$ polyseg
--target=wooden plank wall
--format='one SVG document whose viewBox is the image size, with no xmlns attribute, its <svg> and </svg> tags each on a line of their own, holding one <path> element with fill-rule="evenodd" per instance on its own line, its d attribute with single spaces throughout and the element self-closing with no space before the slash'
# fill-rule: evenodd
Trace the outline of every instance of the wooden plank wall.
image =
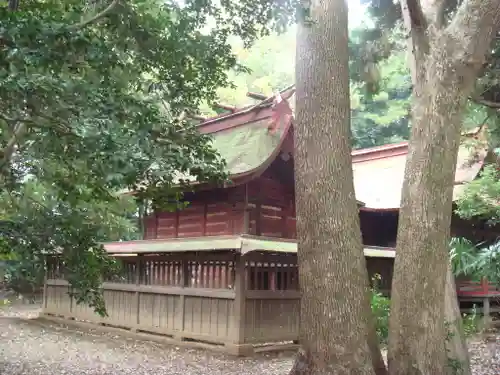
<svg viewBox="0 0 500 375">
<path fill-rule="evenodd" d="M 219 191 L 214 191 L 212 196 L 207 192 L 194 193 L 189 198 L 191 202 L 188 207 L 176 212 L 159 212 L 145 218 L 145 239 L 161 239 L 224 235 L 241 234 L 246 233 L 261 236 L 296 239 L 295 216 L 293 190 L 271 177 L 261 176 L 244 185 L 229 189 L 224 194 Z M 249 214 L 248 228 L 245 228 L 245 217 Z"/>
<path fill-rule="evenodd" d="M 200 342 L 227 346 L 229 353 L 234 352 L 233 346 L 249 346 L 298 340 L 300 298 L 298 288 L 298 273 L 295 255 L 254 254 L 246 259 L 241 259 L 244 263 L 244 275 L 236 275 L 236 253 L 215 253 L 210 254 L 182 254 L 130 257 L 120 258 L 123 265 L 121 275 L 103 282 L 104 296 L 109 316 L 105 318 L 97 316 L 90 307 L 78 304 L 68 296 L 68 283 L 63 280 L 62 267 L 55 262 L 51 262 L 44 294 L 44 313 L 68 318 L 158 334 L 177 340 L 195 340 Z M 236 289 L 236 277 L 243 279 L 243 288 Z"/>
<path fill-rule="evenodd" d="M 68 296 L 68 284 L 63 278 L 61 265 L 53 261 L 49 264 L 47 284 L 45 288 L 44 313 L 61 315 L 67 318 L 82 320 L 119 327 L 160 334 L 180 340 L 190 339 L 213 344 L 232 344 L 235 322 L 233 311 L 235 301 L 234 282 L 234 264 L 235 254 L 231 253 L 201 255 L 193 254 L 176 254 L 168 256 L 144 256 L 118 258 L 123 265 L 120 275 L 109 278 L 103 283 L 104 295 L 108 316 L 104 318 L 97 315 L 87 306 L 78 304 Z"/>
<path fill-rule="evenodd" d="M 155 239 L 178 238 L 209 236 L 239 234 L 243 232 L 244 216 L 244 208 L 241 206 L 236 206 L 229 203 L 222 202 L 218 203 L 194 203 L 182 210 L 175 212 L 161 212 L 150 216 L 145 219 L 145 239 Z"/>
<path fill-rule="evenodd" d="M 282 341 L 297 341 L 299 332 L 300 299 L 296 255 L 251 254 L 246 264 L 246 293 L 244 325 L 245 333 L 245 343 L 253 343 L 272 342 L 278 339 Z"/>
<path fill-rule="evenodd" d="M 250 227 L 249 233 L 260 236 L 284 238 L 296 238 L 294 203 L 293 190 L 285 186 L 275 178 L 266 176 L 262 176 L 248 183 L 248 197 L 250 204 Z"/>
</svg>

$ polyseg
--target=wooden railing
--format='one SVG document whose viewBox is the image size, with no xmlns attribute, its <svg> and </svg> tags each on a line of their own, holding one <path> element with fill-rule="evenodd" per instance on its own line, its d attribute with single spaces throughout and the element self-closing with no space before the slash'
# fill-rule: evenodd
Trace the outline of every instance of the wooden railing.
<svg viewBox="0 0 500 375">
<path fill-rule="evenodd" d="M 500 288 L 488 282 L 484 277 L 480 282 L 472 281 L 457 281 L 457 293 L 458 297 L 472 297 L 493 296 L 500 295 Z"/>
<path fill-rule="evenodd" d="M 284 346 L 283 342 L 291 343 L 298 339 L 300 296 L 298 289 L 298 274 L 296 258 L 288 254 L 253 254 L 246 259 L 238 254 L 228 252 L 224 253 L 170 254 L 121 257 L 122 271 L 120 277 L 108 278 L 102 285 L 108 316 L 102 317 L 95 314 L 92 308 L 78 303 L 68 295 L 68 282 L 64 280 L 63 267 L 55 260 L 49 264 L 48 277 L 45 283 L 43 311 L 46 315 L 121 328 L 164 336 L 176 342 L 187 341 L 222 348 L 229 353 L 242 354 L 256 350 L 267 350 Z"/>
</svg>

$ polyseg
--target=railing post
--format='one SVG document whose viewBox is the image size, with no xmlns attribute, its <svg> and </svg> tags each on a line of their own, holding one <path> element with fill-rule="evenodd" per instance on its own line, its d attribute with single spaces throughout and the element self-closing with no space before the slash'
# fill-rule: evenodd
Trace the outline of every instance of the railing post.
<svg viewBox="0 0 500 375">
<path fill-rule="evenodd" d="M 136 263 L 135 278 L 136 290 L 135 295 L 136 317 L 136 325 L 139 326 L 141 322 L 140 321 L 140 295 L 139 288 L 141 280 L 142 272 L 142 259 L 143 255 L 138 253 Z"/>
<path fill-rule="evenodd" d="M 487 295 L 489 292 L 489 284 L 487 278 L 483 277 L 481 280 L 481 292 L 483 295 Z"/>
<path fill-rule="evenodd" d="M 49 266 L 49 262 L 48 257 L 45 257 L 44 281 L 43 292 L 43 310 L 45 310 L 47 309 L 48 299 L 47 301 L 48 297 L 47 293 L 48 291 L 48 286 Z"/>
<path fill-rule="evenodd" d="M 239 254 L 235 254 L 234 263 L 235 273 L 234 288 L 235 294 L 233 314 L 232 318 L 233 322 L 230 334 L 231 340 L 233 344 L 232 353 L 238 355 L 243 355 L 252 354 L 253 350 L 253 345 L 245 345 L 246 301 L 245 269 L 246 258 L 238 253 Z"/>
<path fill-rule="evenodd" d="M 189 285 L 189 280 L 191 276 L 190 273 L 189 261 L 186 256 L 186 254 L 183 254 L 181 261 L 182 272 L 181 273 L 181 287 L 186 289 Z M 179 329 L 181 333 L 185 331 L 185 314 L 186 316 L 185 309 L 185 296 L 183 292 L 179 297 L 179 303 L 178 318 L 177 316 Z M 198 275 L 195 276 L 198 277 Z"/>
</svg>

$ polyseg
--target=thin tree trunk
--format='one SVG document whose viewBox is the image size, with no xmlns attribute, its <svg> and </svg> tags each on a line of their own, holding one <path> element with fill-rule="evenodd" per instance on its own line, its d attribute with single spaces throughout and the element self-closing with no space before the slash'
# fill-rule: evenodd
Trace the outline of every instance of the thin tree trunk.
<svg viewBox="0 0 500 375">
<path fill-rule="evenodd" d="M 311 23 L 299 25 L 297 45 L 296 86 L 295 157 L 299 276 L 302 295 L 301 304 L 300 350 L 290 374 L 297 375 L 354 375 L 375 374 L 367 338 L 370 312 L 366 265 L 362 245 L 358 212 L 354 192 L 351 155 L 348 56 L 347 6 L 345 0 L 315 1 L 310 2 Z"/>
<path fill-rule="evenodd" d="M 394 375 L 422 375 L 445 374 L 449 369 L 445 345 L 446 337 L 444 305 L 447 274 L 453 187 L 461 131 L 462 111 L 483 63 L 500 17 L 500 2 L 496 0 L 474 0 L 464 1 L 448 26 L 443 26 L 443 0 L 424 1 L 402 0 L 402 9 L 405 21 L 410 33 L 413 58 L 414 95 L 412 109 L 412 127 L 402 195 L 392 293 L 389 341 L 389 374 Z"/>
</svg>

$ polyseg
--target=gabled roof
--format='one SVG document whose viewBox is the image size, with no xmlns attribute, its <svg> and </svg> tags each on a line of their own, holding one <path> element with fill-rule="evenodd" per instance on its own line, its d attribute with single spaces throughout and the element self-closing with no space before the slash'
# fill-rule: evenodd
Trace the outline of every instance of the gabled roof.
<svg viewBox="0 0 500 375">
<path fill-rule="evenodd" d="M 262 172 L 278 154 L 285 139 L 290 132 L 295 106 L 295 87 L 291 86 L 274 96 L 270 97 L 255 105 L 246 107 L 229 114 L 221 115 L 207 120 L 199 125 L 200 132 L 212 134 L 213 144 L 227 163 L 229 172 L 233 180 L 246 175 Z M 408 145 L 408 141 L 398 143 L 357 150 L 352 152 L 355 191 L 357 200 L 363 202 L 365 210 L 399 210 Z M 466 183 L 475 179 L 484 164 L 488 151 L 487 144 L 484 140 L 485 126 L 462 135 L 466 138 L 480 140 L 473 144 L 464 141 L 460 148 L 455 176 L 454 200 L 460 195 Z M 279 122 L 274 133 L 269 131 L 269 124 L 275 119 Z"/>
<path fill-rule="evenodd" d="M 294 95 L 294 90 L 287 89 L 280 93 L 280 101 L 273 96 L 253 106 L 243 108 L 232 113 L 221 115 L 208 119 L 200 124 L 198 128 L 201 133 L 210 134 L 212 138 L 212 144 L 227 164 L 227 170 L 232 180 L 258 172 L 267 167 L 277 156 L 290 128 L 292 116 L 292 110 L 289 105 L 289 99 Z M 278 121 L 274 131 L 270 131 L 273 121 Z M 279 116 L 275 116 L 277 111 L 281 112 Z M 289 114 L 288 118 L 282 114 Z"/>
<path fill-rule="evenodd" d="M 353 151 L 353 167 L 356 198 L 366 203 L 364 209 L 386 210 L 399 209 L 408 147 L 408 141 L 400 143 Z M 477 143 L 463 142 L 459 150 L 455 177 L 454 200 L 458 198 L 463 191 L 466 183 L 474 180 L 483 166 L 488 152 L 488 148 L 486 143 L 478 139 Z M 478 128 L 475 132 L 463 136 L 464 140 L 482 136 Z"/>
</svg>

